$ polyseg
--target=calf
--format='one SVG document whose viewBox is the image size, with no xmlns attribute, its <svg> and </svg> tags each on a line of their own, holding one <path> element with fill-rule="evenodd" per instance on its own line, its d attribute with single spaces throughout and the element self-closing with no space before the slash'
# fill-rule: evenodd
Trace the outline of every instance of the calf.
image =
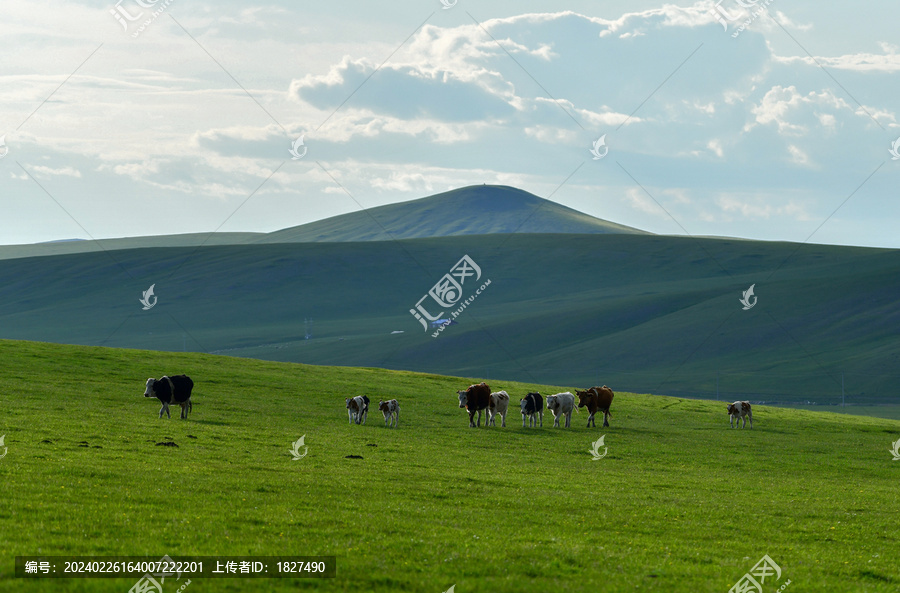
<svg viewBox="0 0 900 593">
<path fill-rule="evenodd" d="M 572 411 L 575 407 L 575 396 L 569 392 L 565 392 L 549 396 L 546 401 L 547 409 L 553 413 L 554 417 L 554 426 L 559 427 L 561 416 L 565 415 L 565 427 L 569 429 Z"/>
<path fill-rule="evenodd" d="M 734 428 L 734 422 L 736 418 L 740 424 L 742 418 L 743 420 L 742 428 L 745 428 L 749 417 L 750 423 L 750 427 L 752 430 L 752 415 L 751 406 L 748 401 L 737 401 L 732 404 L 727 404 L 727 410 L 729 414 L 731 422 L 731 427 Z"/>
<path fill-rule="evenodd" d="M 506 391 L 500 391 L 498 392 L 491 393 L 488 414 L 488 422 L 491 426 L 495 426 L 495 419 L 496 415 L 501 415 L 501 427 L 505 427 L 505 418 L 508 411 L 509 397 Z"/>
<path fill-rule="evenodd" d="M 608 418 L 611 417 L 610 408 L 614 395 L 611 389 L 604 385 L 603 387 L 594 387 L 583 391 L 575 390 L 579 399 L 578 408 L 587 406 L 589 413 L 587 427 L 596 426 L 595 421 L 595 414 L 598 410 L 603 412 L 604 416 L 603 427 L 609 427 Z"/>
<path fill-rule="evenodd" d="M 469 427 L 480 427 L 480 423 L 482 411 L 489 408 L 491 400 L 491 391 L 488 385 L 483 382 L 471 385 L 464 391 L 457 391 L 459 398 L 459 407 L 467 410 L 469 414 Z M 478 415 L 478 421 L 476 426 L 475 419 L 476 411 Z"/>
<path fill-rule="evenodd" d="M 526 416 L 529 420 L 529 426 L 533 426 L 537 423 L 536 414 L 540 416 L 540 425 L 542 428 L 543 404 L 543 397 L 537 392 L 531 392 L 524 398 L 520 400 L 520 404 L 523 421 L 523 428 L 526 427 Z"/>
<path fill-rule="evenodd" d="M 392 399 L 388 401 L 379 401 L 379 410 L 382 411 L 385 421 L 385 425 L 388 426 L 389 421 L 391 429 L 392 428 L 399 425 L 399 405 L 397 399 Z"/>
<path fill-rule="evenodd" d="M 349 398 L 345 400 L 349 418 L 349 422 L 351 425 L 354 421 L 358 424 L 364 424 L 367 417 L 369 402 L 369 398 L 364 395 L 362 396 L 357 396 L 353 398 Z"/>
<path fill-rule="evenodd" d="M 163 413 L 170 419 L 169 405 L 178 403 L 181 407 L 181 419 L 186 419 L 192 409 L 191 396 L 193 381 L 187 375 L 164 376 L 159 379 L 149 378 L 146 383 L 144 397 L 156 397 L 162 405 L 159 415 L 160 420 Z"/>
</svg>

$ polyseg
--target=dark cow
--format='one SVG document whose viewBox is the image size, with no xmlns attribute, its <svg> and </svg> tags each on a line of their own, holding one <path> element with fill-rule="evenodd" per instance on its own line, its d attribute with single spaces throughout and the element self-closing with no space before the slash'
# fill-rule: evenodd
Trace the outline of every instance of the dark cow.
<svg viewBox="0 0 900 593">
<path fill-rule="evenodd" d="M 170 417 L 169 405 L 178 403 L 181 407 L 181 419 L 187 419 L 188 412 L 192 410 L 191 394 L 194 383 L 187 375 L 170 376 L 164 376 L 159 379 L 149 378 L 146 383 L 145 397 L 157 397 L 162 404 L 159 416 L 160 420 L 164 411 L 169 419 Z"/>
<path fill-rule="evenodd" d="M 739 424 L 743 420 L 742 428 L 745 428 L 749 417 L 750 423 L 750 427 L 752 430 L 752 415 L 751 404 L 747 401 L 737 401 L 732 404 L 727 404 L 727 410 L 729 414 L 731 422 L 731 427 L 734 428 L 734 420 L 737 419 Z"/>
<path fill-rule="evenodd" d="M 542 427 L 543 406 L 544 408 L 543 397 L 537 392 L 531 392 L 524 398 L 520 400 L 520 404 L 523 421 L 523 428 L 526 427 L 526 417 L 529 421 L 529 426 L 534 426 L 537 422 L 536 413 L 540 418 L 540 426 Z"/>
<path fill-rule="evenodd" d="M 611 417 L 610 407 L 614 397 L 614 392 L 605 385 L 601 387 L 593 387 L 587 390 L 580 391 L 576 389 L 576 393 L 579 398 L 578 408 L 587 406 L 589 413 L 587 427 L 596 426 L 594 416 L 597 411 L 602 411 L 604 415 L 603 427 L 609 427 L 608 418 Z"/>
<path fill-rule="evenodd" d="M 486 414 L 491 402 L 491 392 L 490 387 L 483 382 L 479 384 L 474 384 L 470 386 L 464 391 L 457 391 L 459 398 L 459 407 L 467 409 L 470 421 L 470 427 L 479 427 L 482 413 L 484 410 Z M 478 419 L 477 426 L 474 419 L 476 411 L 478 414 Z"/>
<path fill-rule="evenodd" d="M 349 422 L 351 425 L 354 421 L 358 424 L 365 424 L 367 417 L 369 402 L 369 398 L 364 395 L 362 396 L 357 396 L 353 398 L 349 398 L 345 400 L 349 418 Z"/>
</svg>

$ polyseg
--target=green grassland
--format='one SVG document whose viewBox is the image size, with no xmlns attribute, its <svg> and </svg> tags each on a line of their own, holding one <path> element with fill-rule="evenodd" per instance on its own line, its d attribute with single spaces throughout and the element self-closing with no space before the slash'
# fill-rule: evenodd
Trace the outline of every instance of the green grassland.
<svg viewBox="0 0 900 593">
<path fill-rule="evenodd" d="M 461 236 L 357 243 L 290 243 L 142 248 L 0 261 L 0 338 L 171 351 L 185 350 L 308 364 L 360 366 L 581 386 L 604 381 L 616 390 L 785 403 L 840 403 L 842 373 L 848 404 L 898 404 L 900 345 L 895 336 L 900 319 L 900 252 L 893 250 L 626 234 Z M 425 332 L 408 311 L 465 253 L 474 258 L 491 284 L 438 339 Z M 749 311 L 740 310 L 739 296 L 753 283 L 759 303 Z M 159 304 L 145 312 L 137 299 L 153 283 Z"/>
<path fill-rule="evenodd" d="M 519 416 L 511 414 L 506 428 L 469 429 L 454 392 L 474 380 L 371 368 L 323 367 L 198 354 L 0 341 L 0 430 L 9 452 L 0 462 L 0 591 L 128 591 L 135 579 L 24 580 L 11 578 L 14 556 L 39 554 L 128 555 L 337 555 L 336 580 L 193 580 L 189 591 L 445 591 L 455 583 L 455 592 L 633 591 L 726 592 L 766 553 L 781 566 L 788 591 L 895 592 L 900 584 L 900 523 L 896 496 L 900 465 L 887 450 L 900 436 L 898 421 L 756 406 L 754 430 L 731 430 L 722 403 L 616 391 L 611 428 L 585 428 L 586 414 L 574 414 L 572 428 L 522 429 Z M 188 421 L 157 419 L 158 405 L 142 396 L 145 378 L 183 372 L 195 379 L 193 415 Z M 375 411 L 364 426 L 348 425 L 343 398 L 359 394 L 401 401 L 400 428 L 386 430 Z M 555 391 L 558 387 L 491 380 L 491 388 L 509 390 L 515 403 L 527 390 Z M 609 454 L 593 462 L 587 449 L 603 433 Z M 310 453 L 293 462 L 288 449 L 303 434 Z M 156 446 L 170 440 L 178 447 Z"/>
<path fill-rule="evenodd" d="M 793 409 L 799 409 L 821 411 L 843 414 L 869 416 L 896 420 L 900 420 L 900 405 L 893 404 L 875 405 L 851 405 L 847 406 L 833 405 L 826 406 L 818 405 L 805 405 L 801 404 L 789 405 L 782 406 Z"/>
</svg>

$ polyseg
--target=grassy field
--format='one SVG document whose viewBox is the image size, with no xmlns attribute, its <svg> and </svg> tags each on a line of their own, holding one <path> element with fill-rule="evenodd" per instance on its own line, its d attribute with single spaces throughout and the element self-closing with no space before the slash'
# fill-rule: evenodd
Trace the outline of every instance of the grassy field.
<svg viewBox="0 0 900 593">
<path fill-rule="evenodd" d="M 11 578 L 14 556 L 42 554 L 123 555 L 337 555 L 337 579 L 193 580 L 188 591 L 378 591 L 467 592 L 624 591 L 644 590 L 725 593 L 766 553 L 781 566 L 786 591 L 895 592 L 900 584 L 900 530 L 896 495 L 899 467 L 887 450 L 900 436 L 898 421 L 757 406 L 753 430 L 730 430 L 723 403 L 617 392 L 609 429 L 586 429 L 586 414 L 573 414 L 573 428 L 522 429 L 519 416 L 511 415 L 506 428 L 470 429 L 453 393 L 470 379 L 363 368 L 319 367 L 216 356 L 0 341 L 0 430 L 9 452 L 0 462 L 0 591 L 128 591 L 135 579 L 24 580 Z M 196 381 L 193 414 L 188 421 L 157 419 L 158 404 L 142 397 L 145 378 L 184 371 Z M 348 425 L 343 398 L 359 394 L 401 401 L 400 428 L 385 429 L 376 411 L 364 426 Z M 508 389 L 515 403 L 529 388 L 549 392 L 559 388 L 491 381 L 492 389 Z M 609 455 L 595 462 L 587 450 L 602 433 Z M 289 447 L 303 434 L 310 453 L 292 462 Z M 178 447 L 156 446 L 170 440 Z"/>
<path fill-rule="evenodd" d="M 824 406 L 816 405 L 818 406 L 797 404 L 793 405 L 778 406 L 793 409 L 799 409 L 860 416 L 869 416 L 896 420 L 900 420 L 900 405 L 893 404 L 875 405 L 848 405 L 844 407 L 837 405 Z"/>
</svg>

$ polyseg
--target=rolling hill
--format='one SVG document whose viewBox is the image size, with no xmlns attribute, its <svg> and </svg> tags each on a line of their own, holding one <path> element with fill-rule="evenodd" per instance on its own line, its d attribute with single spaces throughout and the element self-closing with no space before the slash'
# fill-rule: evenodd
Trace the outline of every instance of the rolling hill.
<svg viewBox="0 0 900 593">
<path fill-rule="evenodd" d="M 0 337 L 78 344 L 179 351 L 184 349 L 282 361 L 388 368 L 562 385 L 608 384 L 615 390 L 759 401 L 840 403 L 842 383 L 849 403 L 897 403 L 900 309 L 895 302 L 900 286 L 900 252 L 891 250 L 630 234 L 553 235 L 517 234 L 456 236 L 395 241 L 266 244 L 149 248 L 0 261 Z M 492 283 L 436 339 L 409 313 L 415 304 L 467 253 Z M 153 283 L 159 300 L 151 310 L 143 311 L 138 298 Z M 752 283 L 759 302 L 745 312 L 738 299 Z M 467 299 L 476 285 L 466 284 Z"/>
<path fill-rule="evenodd" d="M 267 234 L 253 241 L 257 243 L 363 241 L 377 241 L 467 235 L 556 233 L 575 234 L 601 233 L 648 234 L 642 231 L 596 218 L 515 188 L 506 186 L 470 186 L 413 201 L 372 208 L 364 212 L 356 212 Z"/>
<path fill-rule="evenodd" d="M 512 187 L 483 185 L 466 187 L 412 201 L 372 208 L 268 233 L 232 232 L 198 233 L 110 239 L 57 241 L 28 245 L 0 245 L 0 260 L 26 257 L 109 251 L 153 247 L 197 247 L 205 245 L 237 245 L 263 243 L 372 241 L 466 235 L 517 233 L 606 233 L 649 234 L 642 231 L 596 218 Z"/>
</svg>

